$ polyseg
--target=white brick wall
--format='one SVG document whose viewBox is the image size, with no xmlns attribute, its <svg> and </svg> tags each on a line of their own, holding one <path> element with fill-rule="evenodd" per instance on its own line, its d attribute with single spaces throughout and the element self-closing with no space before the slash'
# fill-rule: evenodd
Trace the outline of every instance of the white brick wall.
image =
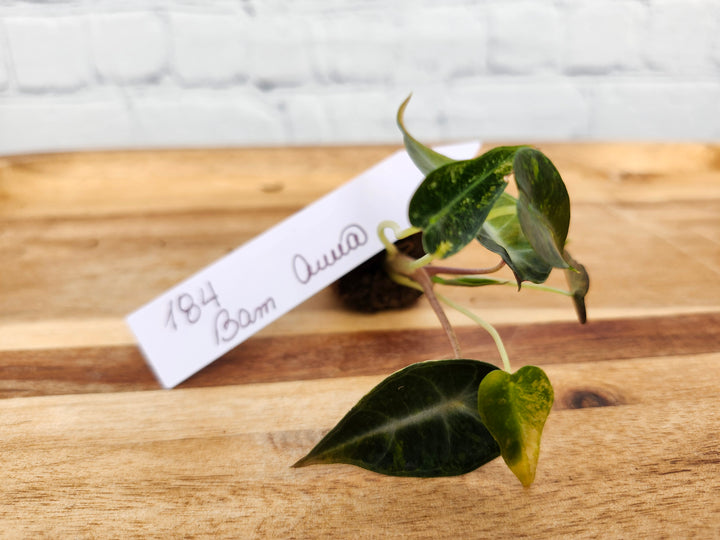
<svg viewBox="0 0 720 540">
<path fill-rule="evenodd" d="M 500 74 L 504 73 L 520 75 L 535 75 L 556 73 L 561 66 L 560 61 L 564 45 L 563 24 L 560 9 L 549 8 L 546 3 L 534 1 L 522 1 L 510 3 L 499 3 L 491 5 L 488 14 L 489 67 L 492 72 Z"/>
<path fill-rule="evenodd" d="M 398 104 L 411 90 L 415 96 L 406 116 L 409 127 L 423 139 L 433 141 L 473 138 L 513 140 L 590 139 L 717 140 L 720 136 L 720 0 L 395 0 L 0 0 L 0 154 L 100 148 L 401 142 L 393 119 Z"/>
<path fill-rule="evenodd" d="M 641 57 L 643 22 L 648 12 L 647 5 L 636 0 L 616 0 L 602 1 L 576 1 L 567 6 L 565 23 L 567 30 L 564 46 L 566 57 L 566 71 L 571 74 L 610 74 L 614 72 L 638 72 L 642 67 Z"/>
<path fill-rule="evenodd" d="M 72 92 L 77 91 L 88 85 L 91 79 L 91 66 L 84 21 L 75 17 L 16 17 L 8 18 L 5 23 L 18 92 L 31 94 L 49 91 L 62 92 Z"/>
<path fill-rule="evenodd" d="M 169 56 L 170 48 L 167 37 L 168 33 L 164 19 L 156 13 L 130 12 L 110 14 L 104 13 L 94 15 L 89 18 L 91 40 L 90 47 L 100 83 L 108 83 L 120 86 L 130 84 L 152 84 L 160 80 L 163 74 L 169 70 Z"/>
</svg>

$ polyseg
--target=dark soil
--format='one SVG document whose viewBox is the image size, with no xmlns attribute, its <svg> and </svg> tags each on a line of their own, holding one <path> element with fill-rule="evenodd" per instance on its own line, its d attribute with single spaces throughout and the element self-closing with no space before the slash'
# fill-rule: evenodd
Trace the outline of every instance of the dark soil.
<svg viewBox="0 0 720 540">
<path fill-rule="evenodd" d="M 370 313 L 391 309 L 398 309 L 407 307 L 415 303 L 423 292 L 400 285 L 391 280 L 385 269 L 386 251 L 383 251 L 365 262 L 335 282 L 335 289 L 340 299 L 347 308 L 356 311 Z M 418 233 L 394 243 L 401 252 L 414 258 L 420 258 L 425 254 L 422 244 L 422 234 Z"/>
</svg>

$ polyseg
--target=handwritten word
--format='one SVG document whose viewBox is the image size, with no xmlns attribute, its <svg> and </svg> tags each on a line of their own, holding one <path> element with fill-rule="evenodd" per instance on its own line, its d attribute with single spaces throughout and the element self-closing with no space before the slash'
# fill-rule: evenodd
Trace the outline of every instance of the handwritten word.
<svg viewBox="0 0 720 540">
<path fill-rule="evenodd" d="M 182 293 L 168 301 L 165 318 L 165 326 L 174 331 L 178 331 L 178 323 L 190 325 L 196 324 L 201 318 L 203 313 L 203 309 L 213 303 L 218 309 L 220 305 L 218 297 L 210 281 L 207 281 L 204 286 L 199 288 L 195 297 L 187 292 Z"/>
<path fill-rule="evenodd" d="M 338 243 L 320 258 L 311 263 L 303 256 L 299 254 L 294 255 L 292 262 L 293 271 L 296 278 L 301 284 L 307 284 L 311 278 L 331 266 L 354 250 L 366 244 L 368 239 L 367 234 L 363 228 L 356 224 L 352 224 L 345 227 L 341 232 Z"/>
<path fill-rule="evenodd" d="M 253 325 L 261 319 L 269 315 L 271 311 L 276 309 L 276 305 L 273 297 L 268 297 L 263 303 L 250 310 L 243 308 L 239 309 L 237 313 L 237 318 L 231 318 L 227 309 L 221 309 L 217 314 L 215 320 L 215 338 L 216 344 L 233 340 L 239 331 Z"/>
</svg>

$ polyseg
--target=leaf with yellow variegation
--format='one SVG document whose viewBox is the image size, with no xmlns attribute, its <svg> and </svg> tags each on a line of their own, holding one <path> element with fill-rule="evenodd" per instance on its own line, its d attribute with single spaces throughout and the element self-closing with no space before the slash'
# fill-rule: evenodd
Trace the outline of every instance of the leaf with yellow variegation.
<svg viewBox="0 0 720 540">
<path fill-rule="evenodd" d="M 543 370 L 535 366 L 524 366 L 513 374 L 499 370 L 489 373 L 481 382 L 478 393 L 478 411 L 483 422 L 498 444 L 504 461 L 526 488 L 534 481 L 539 453 L 542 430 L 553 403 L 554 395 L 552 385 Z"/>
</svg>

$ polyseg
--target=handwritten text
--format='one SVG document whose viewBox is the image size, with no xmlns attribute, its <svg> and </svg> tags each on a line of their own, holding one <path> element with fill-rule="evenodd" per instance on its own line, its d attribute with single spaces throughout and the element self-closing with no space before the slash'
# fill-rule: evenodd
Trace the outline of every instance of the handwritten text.
<svg viewBox="0 0 720 540">
<path fill-rule="evenodd" d="M 344 228 L 341 232 L 338 243 L 320 257 L 310 261 L 300 254 L 293 255 L 292 264 L 293 272 L 297 280 L 303 284 L 307 284 L 311 278 L 331 266 L 354 250 L 366 244 L 368 239 L 367 234 L 363 228 L 356 224 L 350 224 Z"/>
<path fill-rule="evenodd" d="M 216 344 L 232 341 L 241 329 L 244 329 L 253 325 L 262 319 L 270 315 L 270 313 L 276 309 L 276 303 L 272 297 L 268 297 L 265 301 L 251 309 L 240 308 L 237 312 L 237 316 L 233 318 L 228 310 L 223 308 L 217 314 L 215 320 L 215 340 Z"/>
</svg>

